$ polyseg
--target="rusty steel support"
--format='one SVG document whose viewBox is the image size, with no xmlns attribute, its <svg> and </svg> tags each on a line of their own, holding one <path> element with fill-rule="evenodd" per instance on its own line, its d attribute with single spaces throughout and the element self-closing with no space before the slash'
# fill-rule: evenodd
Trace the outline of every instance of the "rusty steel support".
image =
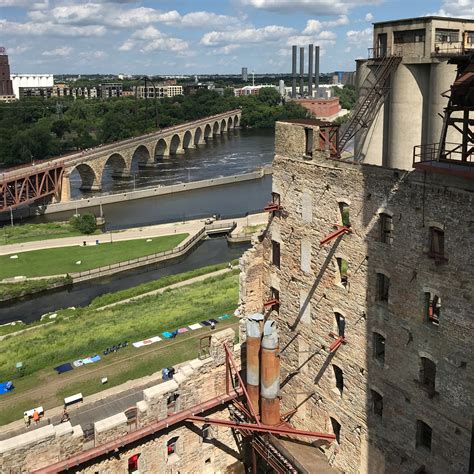
<svg viewBox="0 0 474 474">
<path fill-rule="evenodd" d="M 258 416 L 260 414 L 259 405 L 260 389 L 259 391 L 260 379 L 260 350 L 262 333 L 261 328 L 264 318 L 262 314 L 257 313 L 248 317 L 246 323 L 247 338 L 246 341 L 246 377 L 248 394 Z"/>
<path fill-rule="evenodd" d="M 261 418 L 263 424 L 274 426 L 280 424 L 280 401 L 279 397 L 280 385 L 280 365 L 279 350 L 278 335 L 275 321 L 267 320 L 264 326 L 264 331 L 262 340 L 261 363 Z"/>
<path fill-rule="evenodd" d="M 320 239 L 320 244 L 321 246 L 342 235 L 348 234 L 352 232 L 349 226 L 337 226 L 337 229 L 333 232 L 321 240 Z"/>
</svg>

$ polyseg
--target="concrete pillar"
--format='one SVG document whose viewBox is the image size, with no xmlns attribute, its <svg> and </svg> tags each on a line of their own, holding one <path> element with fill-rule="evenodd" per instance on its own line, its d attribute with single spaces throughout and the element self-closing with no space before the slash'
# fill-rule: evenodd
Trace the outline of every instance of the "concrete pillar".
<svg viewBox="0 0 474 474">
<path fill-rule="evenodd" d="M 61 187 L 60 202 L 69 202 L 71 199 L 70 175 L 65 173 L 64 173 L 62 178 Z"/>
<path fill-rule="evenodd" d="M 426 144 L 432 144 L 440 142 L 443 123 L 443 119 L 438 114 L 443 114 L 444 110 L 448 103 L 448 99 L 440 94 L 449 90 L 455 79 L 456 75 L 456 66 L 444 62 L 437 64 L 431 64 L 430 81 L 431 85 L 429 107 L 429 122 L 428 131 L 426 139 Z M 449 135 L 446 140 L 450 142 Z"/>
<path fill-rule="evenodd" d="M 204 132 L 203 132 L 200 137 L 197 144 L 198 146 L 201 145 L 205 145 L 206 143 L 204 136 Z"/>
<path fill-rule="evenodd" d="M 267 320 L 264 325 L 261 356 L 261 420 L 263 424 L 272 425 L 278 425 L 280 422 L 280 401 L 279 397 L 280 385 L 280 364 L 278 334 L 275 321 Z"/>
<path fill-rule="evenodd" d="M 429 84 L 429 65 L 410 65 L 400 64 L 392 76 L 392 86 L 390 96 L 390 129 L 386 163 L 388 167 L 408 170 L 412 169 L 413 153 L 413 146 L 422 144 L 423 118 L 426 122 L 427 116 L 423 117 L 423 101 L 428 95 L 427 85 Z"/>
</svg>

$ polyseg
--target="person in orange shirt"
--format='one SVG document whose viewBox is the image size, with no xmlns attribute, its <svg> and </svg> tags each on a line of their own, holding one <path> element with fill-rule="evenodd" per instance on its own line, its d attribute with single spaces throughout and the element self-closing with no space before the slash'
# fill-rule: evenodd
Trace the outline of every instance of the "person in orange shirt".
<svg viewBox="0 0 474 474">
<path fill-rule="evenodd" d="M 39 419 L 40 421 L 40 416 L 36 409 L 35 409 L 33 413 L 33 419 L 36 425 L 37 423 L 38 425 Z"/>
</svg>

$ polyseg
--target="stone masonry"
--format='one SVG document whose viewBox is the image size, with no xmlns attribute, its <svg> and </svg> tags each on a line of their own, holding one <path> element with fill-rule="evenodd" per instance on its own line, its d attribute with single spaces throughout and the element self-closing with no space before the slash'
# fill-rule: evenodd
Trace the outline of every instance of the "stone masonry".
<svg viewBox="0 0 474 474">
<path fill-rule="evenodd" d="M 468 473 L 472 434 L 473 355 L 471 338 L 473 327 L 471 303 L 473 292 L 471 263 L 474 256 L 472 215 L 474 183 L 470 180 L 431 173 L 410 172 L 368 165 L 359 165 L 331 160 L 314 145 L 311 155 L 306 142 L 309 128 L 318 137 L 318 125 L 278 122 L 276 128 L 276 154 L 273 166 L 273 192 L 280 196 L 281 210 L 270 215 L 268 229 L 262 242 L 257 244 L 242 257 L 241 308 L 244 316 L 262 311 L 264 302 L 278 294 L 279 304 L 265 314 L 278 322 L 280 338 L 282 374 L 281 386 L 282 413 L 299 407 L 292 421 L 296 428 L 335 433 L 340 439 L 330 445 L 317 444 L 326 454 L 331 464 L 347 473 Z M 347 208 L 352 231 L 321 246 L 319 241 L 343 224 L 343 208 Z M 433 258 L 430 250 L 433 228 L 444 235 L 444 255 Z M 346 342 L 332 353 L 328 349 L 342 329 Z M 428 304 L 435 294 L 438 298 L 435 319 Z M 280 262 L 273 255 L 279 248 Z"/>
<path fill-rule="evenodd" d="M 196 359 L 179 368 L 173 379 L 144 390 L 144 399 L 136 404 L 136 416 L 132 419 L 123 412 L 95 422 L 93 440 L 86 439 L 80 426 L 71 426 L 70 422 L 54 426 L 50 425 L 4 441 L 0 441 L 0 473 L 5 474 L 29 473 L 47 467 L 110 441 L 119 440 L 129 433 L 184 410 L 225 393 L 225 353 L 223 347 L 224 342 L 232 349 L 236 363 L 240 366 L 240 346 L 234 346 L 235 333 L 231 328 L 216 333 L 211 337 L 210 356 L 205 360 Z M 225 473 L 231 465 L 240 465 L 241 457 L 231 430 L 225 427 L 210 426 L 207 436 L 203 436 L 202 424 L 180 423 L 103 456 L 71 469 L 72 472 L 110 474 L 129 473 L 129 459 L 138 454 L 138 469 L 140 473 Z M 214 418 L 230 419 L 228 410 L 225 405 L 205 414 Z M 171 439 L 174 443 L 173 453 L 169 452 L 168 443 Z"/>
</svg>

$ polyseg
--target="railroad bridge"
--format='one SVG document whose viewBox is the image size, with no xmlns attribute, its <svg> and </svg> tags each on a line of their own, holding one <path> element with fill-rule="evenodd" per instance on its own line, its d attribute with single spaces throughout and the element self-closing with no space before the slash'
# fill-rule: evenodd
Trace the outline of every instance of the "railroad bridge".
<svg viewBox="0 0 474 474">
<path fill-rule="evenodd" d="M 104 170 L 109 166 L 112 170 L 112 176 L 117 179 L 125 179 L 131 176 L 132 164 L 135 160 L 142 165 L 151 165 L 158 160 L 183 153 L 187 150 L 205 144 L 209 140 L 240 125 L 241 110 L 237 109 L 213 116 L 167 128 L 145 135 L 128 139 L 97 147 L 93 149 L 74 153 L 34 165 L 21 167 L 7 171 L 0 176 L 0 212 L 32 202 L 40 198 L 50 195 L 57 201 L 69 201 L 71 196 L 70 176 L 76 169 L 81 179 L 81 190 L 92 191 L 100 191 Z"/>
</svg>

